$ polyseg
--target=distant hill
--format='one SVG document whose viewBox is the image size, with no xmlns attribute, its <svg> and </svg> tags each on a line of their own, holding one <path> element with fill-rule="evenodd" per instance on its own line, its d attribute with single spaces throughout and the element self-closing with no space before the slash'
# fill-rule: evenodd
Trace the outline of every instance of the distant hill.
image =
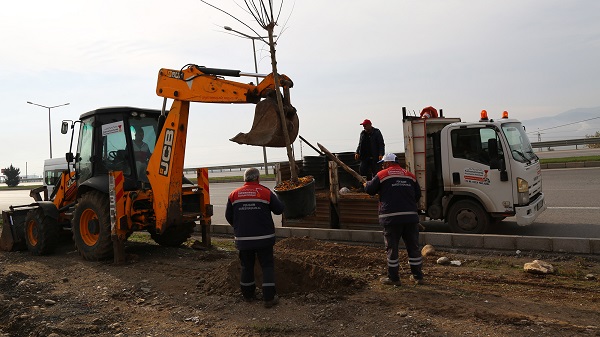
<svg viewBox="0 0 600 337">
<path fill-rule="evenodd" d="M 579 108 L 570 110 L 551 117 L 543 117 L 526 120 L 521 120 L 531 141 L 538 141 L 538 133 L 542 141 L 549 141 L 567 139 L 585 138 L 586 135 L 592 135 L 600 130 L 600 106 L 593 108 Z"/>
</svg>

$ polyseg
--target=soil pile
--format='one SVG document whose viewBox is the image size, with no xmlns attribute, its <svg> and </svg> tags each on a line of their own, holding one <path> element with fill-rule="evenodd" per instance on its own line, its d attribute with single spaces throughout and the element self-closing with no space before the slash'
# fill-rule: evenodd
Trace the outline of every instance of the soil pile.
<svg viewBox="0 0 600 337">
<path fill-rule="evenodd" d="M 0 252 L 0 336 L 247 336 L 377 336 L 600 336 L 600 263 L 595 257 L 567 255 L 520 255 L 483 252 L 439 252 L 424 259 L 425 286 L 414 286 L 408 282 L 408 267 L 403 265 L 401 287 L 383 286 L 378 279 L 385 274 L 385 254 L 382 247 L 355 246 L 318 241 L 306 238 L 291 238 L 279 241 L 275 247 L 277 289 L 281 299 L 280 304 L 268 310 L 259 303 L 245 303 L 239 294 L 239 275 L 237 254 L 230 239 L 213 238 L 214 247 L 208 250 L 195 250 L 189 247 L 167 248 L 145 242 L 127 242 L 128 264 L 114 267 L 112 261 L 90 262 L 81 259 L 70 242 L 52 256 L 33 256 L 26 252 Z M 523 272 L 523 264 L 541 258 L 556 268 L 555 274 L 535 275 Z M 442 255 L 461 262 L 461 266 L 440 266 L 435 262 Z M 404 252 L 399 259 L 406 261 Z"/>
</svg>

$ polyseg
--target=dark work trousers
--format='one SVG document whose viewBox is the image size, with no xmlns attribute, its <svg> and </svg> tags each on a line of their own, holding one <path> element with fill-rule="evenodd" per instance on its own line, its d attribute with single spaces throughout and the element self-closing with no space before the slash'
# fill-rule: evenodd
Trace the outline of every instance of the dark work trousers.
<svg viewBox="0 0 600 337">
<path fill-rule="evenodd" d="M 360 175 L 366 177 L 366 180 L 371 180 L 376 173 L 381 169 L 380 164 L 377 163 L 378 160 L 375 158 L 368 158 L 370 159 L 361 160 L 360 162 L 359 171 Z"/>
<path fill-rule="evenodd" d="M 255 297 L 255 283 L 254 270 L 256 257 L 258 260 L 262 270 L 263 278 L 262 288 L 264 301 L 269 301 L 273 299 L 276 293 L 275 284 L 273 246 L 263 248 L 244 250 L 239 250 L 239 257 L 241 265 L 241 278 L 240 283 L 242 294 L 245 298 L 249 299 Z"/>
<path fill-rule="evenodd" d="M 419 223 L 413 224 L 397 224 L 384 226 L 383 233 L 387 256 L 388 276 L 389 280 L 398 281 L 399 279 L 399 268 L 400 264 L 399 259 L 399 243 L 401 237 L 403 239 L 408 255 L 408 261 L 411 272 L 415 279 L 419 280 L 423 278 L 422 267 L 422 257 L 418 242 L 419 234 Z"/>
</svg>

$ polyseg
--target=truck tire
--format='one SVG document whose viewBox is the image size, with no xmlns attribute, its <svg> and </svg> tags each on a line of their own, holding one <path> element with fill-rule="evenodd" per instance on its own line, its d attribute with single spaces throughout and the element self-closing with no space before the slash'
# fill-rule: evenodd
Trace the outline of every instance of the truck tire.
<svg viewBox="0 0 600 337">
<path fill-rule="evenodd" d="M 58 244 L 60 235 L 61 227 L 57 224 L 56 220 L 46 215 L 41 207 L 39 208 L 33 209 L 28 212 L 25 219 L 25 239 L 28 250 L 34 255 L 47 255 L 53 253 Z"/>
<path fill-rule="evenodd" d="M 453 204 L 448 214 L 448 222 L 452 231 L 456 233 L 479 234 L 485 233 L 490 223 L 490 218 L 488 215 L 478 202 L 471 200 L 460 200 Z"/>
<path fill-rule="evenodd" d="M 109 206 L 109 199 L 107 195 L 97 191 L 91 191 L 83 195 L 80 199 L 76 207 L 72 221 L 72 226 L 73 238 L 80 255 L 86 260 L 93 261 L 97 261 L 111 258 L 113 255 L 113 247 L 111 237 L 111 230 Z"/>
<path fill-rule="evenodd" d="M 187 222 L 189 223 L 184 223 L 177 226 L 172 226 L 166 229 L 164 233 L 160 235 L 156 233 L 151 232 L 151 238 L 157 243 L 162 246 L 171 247 L 178 247 L 185 242 L 191 235 L 195 226 L 195 222 Z"/>
</svg>

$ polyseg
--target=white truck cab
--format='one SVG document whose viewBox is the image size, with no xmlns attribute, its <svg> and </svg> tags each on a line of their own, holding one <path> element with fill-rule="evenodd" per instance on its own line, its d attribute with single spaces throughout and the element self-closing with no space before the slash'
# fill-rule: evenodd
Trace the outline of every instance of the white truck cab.
<svg viewBox="0 0 600 337">
<path fill-rule="evenodd" d="M 65 156 L 60 158 L 53 158 L 44 160 L 43 185 L 47 188 L 49 197 L 53 195 L 54 188 L 60 181 L 60 177 L 63 172 L 69 170 L 67 162 Z"/>
<path fill-rule="evenodd" d="M 515 216 L 518 225 L 530 225 L 546 208 L 542 186 L 541 172 L 539 158 L 535 155 L 521 123 L 517 120 L 508 118 L 508 113 L 504 112 L 502 118 L 495 120 L 487 118 L 487 112 L 482 111 L 480 122 L 462 122 L 457 118 L 446 118 L 442 117 L 426 118 L 406 116 L 406 111 L 403 107 L 406 167 L 415 174 L 422 190 L 419 208 L 425 218 L 445 220 L 454 232 L 465 233 L 484 233 L 491 223 L 500 222 L 506 217 Z"/>
</svg>

